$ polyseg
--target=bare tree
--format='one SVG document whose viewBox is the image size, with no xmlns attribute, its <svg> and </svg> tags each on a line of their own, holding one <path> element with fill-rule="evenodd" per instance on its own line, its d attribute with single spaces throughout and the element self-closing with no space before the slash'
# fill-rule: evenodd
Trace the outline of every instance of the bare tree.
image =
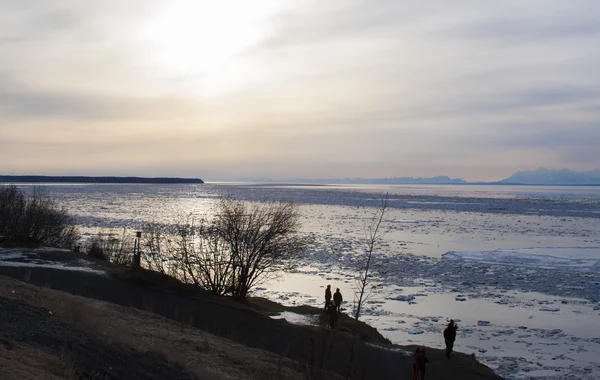
<svg viewBox="0 0 600 380">
<path fill-rule="evenodd" d="M 225 244 L 231 258 L 232 284 L 232 297 L 241 301 L 245 300 L 250 289 L 268 279 L 275 273 L 292 265 L 299 256 L 304 245 L 304 241 L 298 233 L 300 227 L 298 206 L 292 203 L 263 203 L 251 206 L 246 203 L 230 199 L 223 199 L 219 204 L 213 226 L 217 235 Z"/>
<path fill-rule="evenodd" d="M 300 225 L 297 206 L 289 203 L 263 203 L 251 206 L 246 203 L 229 199 L 224 199 L 216 206 L 214 218 L 210 221 L 203 219 L 196 221 L 192 218 L 180 224 L 147 224 L 144 228 L 144 239 L 143 248 L 145 265 L 150 268 L 172 276 L 184 282 L 191 283 L 206 289 L 218 295 L 229 293 L 237 300 L 244 301 L 252 288 L 270 278 L 277 272 L 292 266 L 303 248 L 303 240 L 298 233 Z"/>
<path fill-rule="evenodd" d="M 234 279 L 233 263 L 232 256 L 227 243 L 219 237 L 214 229 L 205 230 L 200 241 L 201 246 L 197 253 L 197 257 L 196 274 L 202 286 L 217 295 L 223 295 L 232 290 L 232 286 Z"/>
<path fill-rule="evenodd" d="M 357 280 L 357 285 L 355 295 L 355 302 L 353 315 L 354 319 L 354 325 L 352 331 L 352 337 L 350 354 L 350 358 L 345 379 L 349 379 L 354 365 L 355 345 L 359 326 L 359 322 L 364 304 L 368 299 L 372 293 L 373 285 L 373 278 L 372 273 L 374 264 L 373 257 L 375 250 L 387 231 L 382 226 L 388 211 L 388 193 L 385 197 L 371 219 L 369 224 L 365 228 L 365 252 L 360 259 L 359 274 Z"/>
<path fill-rule="evenodd" d="M 369 297 L 371 293 L 373 277 L 372 278 L 373 260 L 373 254 L 378 244 L 384 236 L 387 231 L 382 228 L 382 224 L 388 211 L 388 196 L 386 193 L 386 197 L 382 200 L 381 204 L 372 217 L 369 224 L 365 229 L 365 252 L 360 261 L 359 274 L 357 281 L 356 303 L 353 316 L 357 322 L 360 318 L 364 303 Z"/>
<path fill-rule="evenodd" d="M 212 237 L 207 234 L 208 229 L 208 222 L 204 219 L 195 220 L 192 216 L 188 216 L 184 221 L 172 224 L 150 223 L 145 224 L 142 228 L 143 233 L 141 247 L 143 254 L 144 265 L 150 269 L 163 273 L 178 279 L 183 282 L 190 283 L 212 290 L 211 281 L 205 281 L 204 273 L 208 271 L 205 267 L 210 265 L 211 249 L 209 243 Z"/>
</svg>

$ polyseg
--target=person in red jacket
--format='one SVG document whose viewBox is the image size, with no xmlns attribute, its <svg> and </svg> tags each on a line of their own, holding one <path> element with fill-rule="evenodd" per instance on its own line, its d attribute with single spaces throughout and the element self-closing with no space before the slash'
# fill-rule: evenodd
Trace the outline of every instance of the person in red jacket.
<svg viewBox="0 0 600 380">
<path fill-rule="evenodd" d="M 417 347 L 413 355 L 413 380 L 418 380 L 418 376 L 419 370 L 418 361 L 420 356 L 421 350 L 419 347 Z"/>
<path fill-rule="evenodd" d="M 425 378 L 426 364 L 430 362 L 429 361 L 426 355 L 426 350 L 423 348 L 417 358 L 417 362 L 418 370 L 420 373 L 420 380 L 425 380 Z"/>
</svg>

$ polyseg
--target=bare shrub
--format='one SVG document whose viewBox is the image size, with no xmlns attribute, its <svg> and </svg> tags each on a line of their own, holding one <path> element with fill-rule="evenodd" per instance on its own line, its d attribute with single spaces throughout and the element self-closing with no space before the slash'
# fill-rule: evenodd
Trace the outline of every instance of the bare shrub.
<svg viewBox="0 0 600 380">
<path fill-rule="evenodd" d="M 85 253 L 92 257 L 108 261 L 115 264 L 122 265 L 130 265 L 132 262 L 134 246 L 134 237 L 124 228 L 119 236 L 117 232 L 109 230 L 100 231 L 98 234 L 93 236 L 85 243 L 84 248 Z"/>
<path fill-rule="evenodd" d="M 28 196 L 15 185 L 10 186 L 0 186 L 0 235 L 4 236 L 7 244 L 22 245 L 46 246 L 64 248 L 73 248 L 79 238 L 76 228 L 66 208 L 59 206 L 57 202 L 48 196 L 42 188 L 34 187 L 32 196 Z"/>
</svg>

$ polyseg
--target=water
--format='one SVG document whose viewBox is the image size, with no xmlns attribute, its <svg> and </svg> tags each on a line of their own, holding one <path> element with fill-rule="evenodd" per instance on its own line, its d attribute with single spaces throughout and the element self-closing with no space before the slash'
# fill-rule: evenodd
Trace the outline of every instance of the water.
<svg viewBox="0 0 600 380">
<path fill-rule="evenodd" d="M 302 214 L 303 232 L 309 237 L 310 243 L 302 267 L 262 286 L 253 293 L 290 305 L 302 303 L 321 307 L 325 284 L 340 288 L 345 297 L 346 313 L 352 310 L 356 273 L 364 247 L 365 226 L 387 192 L 391 208 L 384 227 L 387 233 L 375 252 L 375 287 L 362 317 L 395 343 L 420 343 L 442 348 L 441 332 L 448 319 L 460 320 L 456 350 L 471 353 L 506 377 L 522 379 L 534 377 L 592 379 L 600 378 L 600 196 L 600 187 L 471 186 L 467 185 L 435 186 L 398 185 L 376 186 L 319 186 L 239 184 L 172 185 L 60 185 L 47 186 L 47 190 L 71 211 L 84 233 L 90 234 L 100 229 L 113 228 L 138 229 L 145 221 L 166 222 L 180 221 L 190 215 L 210 217 L 215 203 L 223 195 L 255 202 L 284 200 L 298 203 Z"/>
</svg>

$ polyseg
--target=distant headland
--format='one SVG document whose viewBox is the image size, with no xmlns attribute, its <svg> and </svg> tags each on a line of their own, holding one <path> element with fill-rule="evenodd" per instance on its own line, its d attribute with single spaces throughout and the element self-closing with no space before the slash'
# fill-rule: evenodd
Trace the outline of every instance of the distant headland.
<svg viewBox="0 0 600 380">
<path fill-rule="evenodd" d="M 144 177 L 128 177 L 106 176 L 97 177 L 87 176 L 39 176 L 35 175 L 31 176 L 17 175 L 19 176 L 7 175 L 0 175 L 0 183 L 88 183 L 111 184 L 203 184 L 204 180 L 197 178 L 176 178 L 158 177 L 154 178 Z"/>
</svg>

